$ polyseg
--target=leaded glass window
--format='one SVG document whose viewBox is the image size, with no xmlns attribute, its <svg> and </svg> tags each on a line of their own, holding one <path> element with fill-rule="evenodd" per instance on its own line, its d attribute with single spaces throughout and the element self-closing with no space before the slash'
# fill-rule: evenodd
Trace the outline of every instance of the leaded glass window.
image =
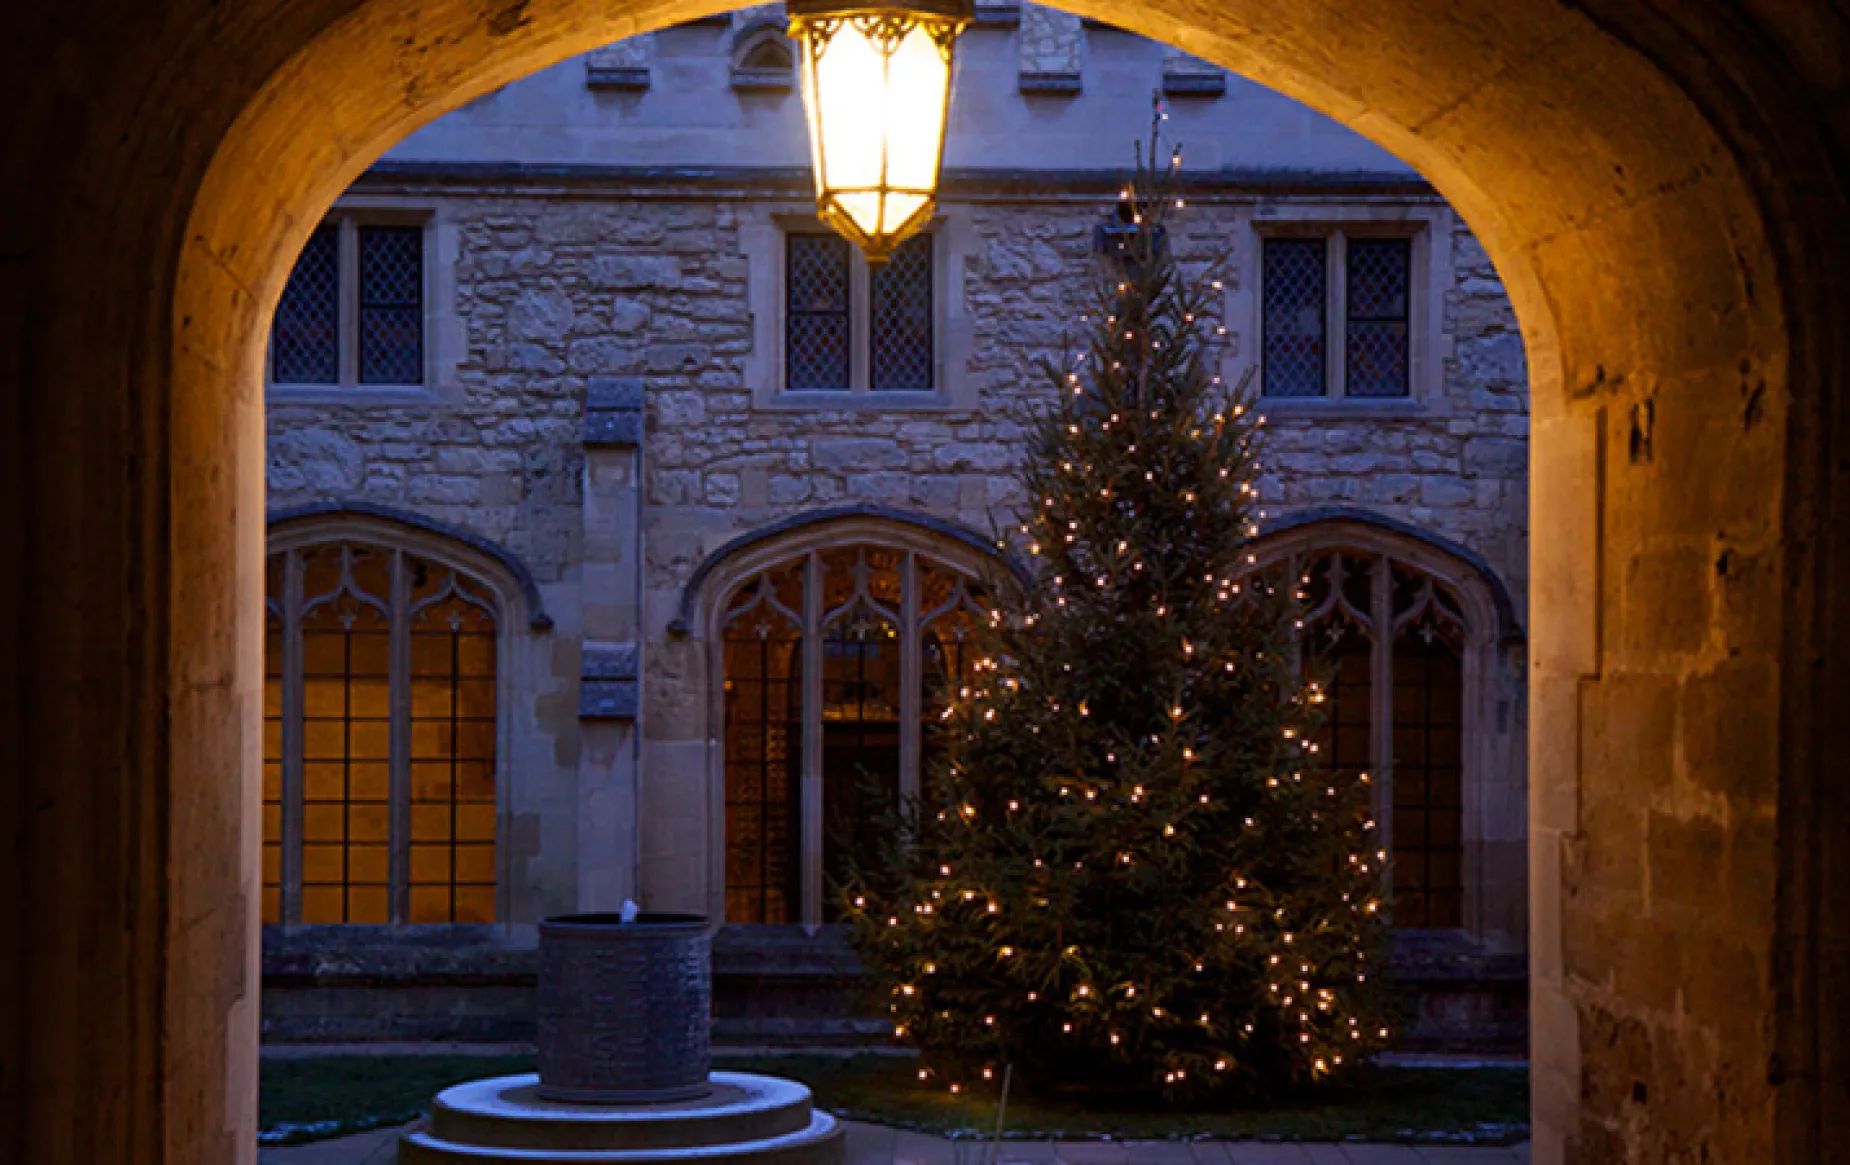
<svg viewBox="0 0 1850 1165">
<path fill-rule="evenodd" d="M 332 385 L 340 381 L 340 235 L 337 226 L 323 225 L 311 235 L 289 277 L 275 315 L 271 347 L 273 381 L 278 384 L 301 385 Z"/>
<path fill-rule="evenodd" d="M 268 562 L 265 708 L 263 918 L 266 923 L 487 923 L 495 920 L 498 883 L 497 610 L 484 585 L 450 567 L 403 550 L 359 541 L 337 540 L 277 552 Z"/>
<path fill-rule="evenodd" d="M 1330 769 L 1351 774 L 1368 773 L 1376 780 L 1378 825 L 1391 856 L 1388 870 L 1393 923 L 1402 928 L 1459 928 L 1464 917 L 1463 756 L 1465 620 L 1457 593 L 1427 572 L 1384 553 L 1345 549 L 1299 555 L 1290 562 L 1305 606 L 1300 643 L 1307 669 L 1325 684 L 1318 752 Z"/>
<path fill-rule="evenodd" d="M 871 271 L 870 386 L 874 391 L 930 391 L 934 386 L 932 239 L 928 236 L 916 236 L 899 246 L 886 264 Z"/>
<path fill-rule="evenodd" d="M 938 299 L 935 283 L 934 237 L 919 235 L 902 244 L 886 264 L 871 268 L 846 241 L 835 235 L 791 233 L 785 237 L 783 387 L 787 392 L 929 393 L 937 389 Z"/>
<path fill-rule="evenodd" d="M 315 230 L 298 259 L 277 308 L 271 336 L 270 382 L 278 387 L 368 388 L 421 386 L 426 380 L 426 314 L 424 226 L 359 221 L 351 214 L 338 214 Z"/>
<path fill-rule="evenodd" d="M 786 923 L 800 920 L 798 791 L 803 764 L 803 688 L 804 561 L 756 577 L 736 591 L 726 612 L 723 638 L 726 811 L 726 917 L 735 921 Z"/>
<path fill-rule="evenodd" d="M 1326 393 L 1326 245 L 1324 239 L 1276 239 L 1263 240 L 1263 378 L 1266 395 L 1282 397 L 1317 397 Z"/>
<path fill-rule="evenodd" d="M 1414 237 L 1373 235 L 1353 229 L 1330 229 L 1324 233 L 1270 236 L 1260 239 L 1260 362 L 1263 395 L 1281 399 L 1381 399 L 1404 398 L 1413 395 L 1413 329 L 1416 310 Z"/>
<path fill-rule="evenodd" d="M 850 244 L 836 235 L 791 235 L 787 237 L 786 384 L 790 390 L 846 390 L 851 385 L 851 337 Z"/>
<path fill-rule="evenodd" d="M 866 542 L 813 550 L 755 574 L 733 589 L 720 617 L 725 763 L 725 899 L 727 920 L 734 923 L 814 923 L 834 917 L 831 888 L 876 834 L 864 826 L 919 793 L 922 759 L 934 745 L 934 726 L 974 666 L 974 644 L 990 591 L 974 569 L 915 551 Z"/>
<path fill-rule="evenodd" d="M 359 383 L 370 385 L 403 385 L 421 382 L 423 362 L 423 229 L 398 226 L 364 226 L 359 229 Z"/>
<path fill-rule="evenodd" d="M 1364 239 L 1354 238 L 1347 241 L 1346 302 L 1346 393 L 1352 397 L 1405 397 L 1409 392 L 1411 241 L 1404 238 Z"/>
</svg>

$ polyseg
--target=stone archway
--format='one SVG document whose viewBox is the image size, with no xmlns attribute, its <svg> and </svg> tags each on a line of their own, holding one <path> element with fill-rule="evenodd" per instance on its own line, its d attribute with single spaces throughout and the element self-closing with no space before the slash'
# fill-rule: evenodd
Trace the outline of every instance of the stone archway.
<svg viewBox="0 0 1850 1165">
<path fill-rule="evenodd" d="M 1823 585 L 1844 570 L 1847 464 L 1829 459 L 1843 395 L 1844 134 L 1840 97 L 1850 26 L 1820 0 L 1727 17 L 1693 0 L 1346 0 L 1069 0 L 1061 5 L 1169 42 L 1289 93 L 1371 137 L 1420 168 L 1470 220 L 1504 274 L 1524 328 L 1534 387 L 1532 842 L 1537 1160 L 1822 1158 L 1850 1121 L 1840 989 L 1850 979 L 1843 860 L 1824 844 L 1850 814 L 1826 767 L 1850 742 L 1850 600 Z M 0 1144 L 22 1160 L 248 1161 L 254 1088 L 257 692 L 262 534 L 260 350 L 293 251 L 340 189 L 393 140 L 490 88 L 593 45 L 726 7 L 709 0 L 167 0 L 20 0 L 6 18 L 0 89 L 14 115 L 0 144 L 0 352 L 11 391 L 0 419 L 1 530 L 13 618 L 0 627 L 0 757 L 9 834 L 0 866 Z"/>
</svg>

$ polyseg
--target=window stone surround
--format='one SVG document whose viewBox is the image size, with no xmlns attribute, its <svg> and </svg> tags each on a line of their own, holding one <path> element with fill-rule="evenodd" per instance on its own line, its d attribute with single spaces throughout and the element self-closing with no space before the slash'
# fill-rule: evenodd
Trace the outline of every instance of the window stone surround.
<svg viewBox="0 0 1850 1165">
<path fill-rule="evenodd" d="M 789 391 L 783 385 L 786 304 L 785 239 L 792 232 L 817 233 L 823 230 L 810 203 L 751 204 L 739 209 L 739 246 L 748 266 L 752 346 L 742 369 L 754 409 L 764 411 L 862 410 L 880 412 L 937 411 L 977 407 L 968 372 L 971 335 L 964 298 L 958 295 L 972 251 L 971 208 L 963 204 L 942 204 L 925 231 L 932 239 L 934 388 L 928 392 L 874 391 L 859 383 L 846 391 Z M 851 311 L 857 321 L 853 333 L 857 348 L 865 350 L 864 321 L 868 308 L 868 269 L 856 255 L 851 258 Z M 857 353 L 854 362 L 864 380 L 865 355 Z"/>
<path fill-rule="evenodd" d="M 279 384 L 271 380 L 268 360 L 265 364 L 265 399 L 270 406 L 334 404 L 418 407 L 454 397 L 456 387 L 451 364 L 459 346 L 456 314 L 443 308 L 454 296 L 456 229 L 446 205 L 437 201 L 386 194 L 349 194 L 338 200 L 323 222 L 342 226 L 341 305 L 343 332 L 352 325 L 357 297 L 358 270 L 346 237 L 354 228 L 378 225 L 422 227 L 423 299 L 423 382 L 413 385 L 331 384 Z"/>
</svg>

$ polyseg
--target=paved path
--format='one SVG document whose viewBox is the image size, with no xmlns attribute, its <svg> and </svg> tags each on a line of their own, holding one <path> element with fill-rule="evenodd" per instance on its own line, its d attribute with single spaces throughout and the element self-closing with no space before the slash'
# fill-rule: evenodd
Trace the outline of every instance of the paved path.
<svg viewBox="0 0 1850 1165">
<path fill-rule="evenodd" d="M 1528 1145 L 1501 1148 L 1375 1144 L 1314 1144 L 1206 1141 L 1202 1142 L 1003 1142 L 992 1165 L 1528 1165 Z M 940 1137 L 848 1121 L 845 1165 L 984 1165 L 983 1145 L 975 1142 L 953 1142 Z M 263 1149 L 259 1154 L 259 1165 L 395 1165 L 397 1128 L 296 1147 Z"/>
</svg>

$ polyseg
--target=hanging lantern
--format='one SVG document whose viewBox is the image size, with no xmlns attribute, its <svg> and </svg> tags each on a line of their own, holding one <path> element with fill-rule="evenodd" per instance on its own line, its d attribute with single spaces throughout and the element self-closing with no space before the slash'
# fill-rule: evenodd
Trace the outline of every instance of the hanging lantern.
<svg viewBox="0 0 1850 1165">
<path fill-rule="evenodd" d="M 973 18 L 973 0 L 913 0 L 910 4 L 871 0 L 788 0 L 789 33 L 801 56 L 801 86 L 808 121 L 820 219 L 861 248 L 870 264 L 884 263 L 898 245 L 929 222 L 934 208 L 948 112 L 954 40 Z"/>
</svg>

